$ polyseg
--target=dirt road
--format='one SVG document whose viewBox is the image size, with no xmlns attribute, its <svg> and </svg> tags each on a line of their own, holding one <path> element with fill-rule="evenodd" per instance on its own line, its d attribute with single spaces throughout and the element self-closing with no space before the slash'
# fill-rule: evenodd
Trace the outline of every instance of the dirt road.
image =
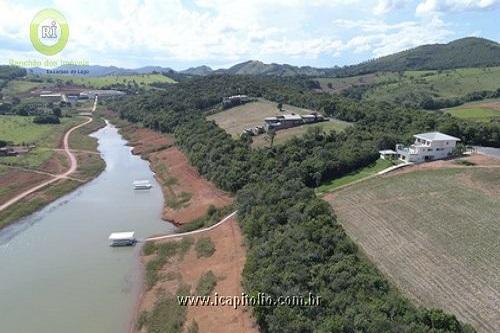
<svg viewBox="0 0 500 333">
<path fill-rule="evenodd" d="M 69 137 L 73 131 L 88 124 L 93 121 L 91 117 L 84 117 L 88 120 L 80 124 L 73 127 L 66 132 L 64 136 L 63 143 L 64 151 L 68 157 L 70 164 L 69 169 L 65 172 L 61 174 L 57 175 L 53 178 L 44 182 L 25 191 L 12 198 L 0 206 L 0 211 L 4 210 L 16 203 L 25 197 L 39 190 L 44 187 L 62 179 L 66 178 L 71 174 L 76 171 L 78 165 L 76 157 L 70 149 L 69 146 Z"/>
</svg>

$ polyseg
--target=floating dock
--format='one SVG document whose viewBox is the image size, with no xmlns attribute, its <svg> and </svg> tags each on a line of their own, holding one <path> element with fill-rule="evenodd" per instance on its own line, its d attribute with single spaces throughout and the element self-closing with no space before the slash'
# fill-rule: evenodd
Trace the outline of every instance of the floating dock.
<svg viewBox="0 0 500 333">
<path fill-rule="evenodd" d="M 115 232 L 117 233 L 113 233 L 109 236 L 110 246 L 114 247 L 121 246 L 134 246 L 137 241 L 134 236 L 135 232 Z"/>
<path fill-rule="evenodd" d="M 149 180 L 138 180 L 133 182 L 134 190 L 147 190 L 152 188 L 152 186 Z"/>
</svg>

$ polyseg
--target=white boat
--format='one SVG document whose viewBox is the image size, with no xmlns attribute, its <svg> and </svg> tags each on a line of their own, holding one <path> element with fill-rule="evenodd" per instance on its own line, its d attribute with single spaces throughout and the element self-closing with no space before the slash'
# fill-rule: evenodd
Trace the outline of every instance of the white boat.
<svg viewBox="0 0 500 333">
<path fill-rule="evenodd" d="M 117 233 L 113 233 L 109 236 L 110 246 L 114 247 L 119 246 L 134 246 L 137 241 L 134 236 L 135 232 L 115 232 Z"/>
<path fill-rule="evenodd" d="M 133 185 L 135 190 L 144 190 L 151 189 L 152 187 L 151 182 L 150 184 L 149 180 L 136 180 L 138 181 L 134 181 Z"/>
</svg>

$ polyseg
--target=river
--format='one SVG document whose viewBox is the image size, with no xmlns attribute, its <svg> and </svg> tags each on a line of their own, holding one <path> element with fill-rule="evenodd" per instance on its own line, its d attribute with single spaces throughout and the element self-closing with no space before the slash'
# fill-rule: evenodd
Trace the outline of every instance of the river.
<svg viewBox="0 0 500 333">
<path fill-rule="evenodd" d="M 131 150 L 113 125 L 108 125 L 92 134 L 98 141 L 98 147 L 106 164 L 105 170 L 94 180 L 52 203 L 43 209 L 0 231 L 0 331 L 12 333 L 90 333 L 127 333 L 141 287 L 139 256 L 140 247 L 110 248 L 107 239 L 112 231 L 135 231 L 138 240 L 154 234 L 174 232 L 174 226 L 161 220 L 163 197 L 160 186 L 154 179 L 148 163 L 137 156 L 131 154 Z M 133 191 L 132 182 L 138 179 L 149 179 L 154 187 L 148 191 Z"/>
</svg>

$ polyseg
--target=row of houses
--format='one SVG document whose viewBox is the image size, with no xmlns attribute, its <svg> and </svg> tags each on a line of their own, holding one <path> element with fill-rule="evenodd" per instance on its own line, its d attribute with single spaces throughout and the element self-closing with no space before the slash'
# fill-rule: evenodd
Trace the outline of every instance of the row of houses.
<svg viewBox="0 0 500 333">
<path fill-rule="evenodd" d="M 415 141 L 413 144 L 407 147 L 401 144 L 397 144 L 394 150 L 383 150 L 379 151 L 381 159 L 398 159 L 405 162 L 419 163 L 422 162 L 448 158 L 452 155 L 457 143 L 461 139 L 439 132 L 428 132 L 414 135 Z"/>
<path fill-rule="evenodd" d="M 278 130 L 300 126 L 306 124 L 319 122 L 329 120 L 322 115 L 315 112 L 307 115 L 287 114 L 270 117 L 265 117 L 263 126 L 258 126 L 250 128 L 245 128 L 242 134 L 258 135 L 269 131 L 270 130 Z"/>
<path fill-rule="evenodd" d="M 267 132 L 271 129 L 277 130 L 289 128 L 299 126 L 306 124 L 320 122 L 328 120 L 324 116 L 316 112 L 307 115 L 287 114 L 270 117 L 266 117 L 264 120 L 264 128 Z"/>
<path fill-rule="evenodd" d="M 58 102 L 62 101 L 68 103 L 74 104 L 79 100 L 85 100 L 89 99 L 93 100 L 97 96 L 101 99 L 111 98 L 124 96 L 126 94 L 124 92 L 116 90 L 87 90 L 83 91 L 59 92 L 46 91 L 42 91 L 39 96 L 45 100 L 49 102 Z"/>
</svg>

